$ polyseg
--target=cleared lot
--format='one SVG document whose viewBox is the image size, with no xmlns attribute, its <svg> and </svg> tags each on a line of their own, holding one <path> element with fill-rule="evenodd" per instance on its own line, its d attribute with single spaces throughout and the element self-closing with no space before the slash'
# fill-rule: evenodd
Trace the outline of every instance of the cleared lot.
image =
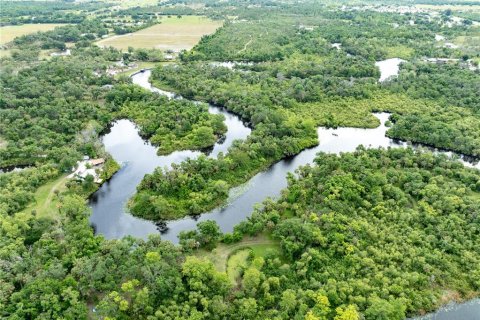
<svg viewBox="0 0 480 320">
<path fill-rule="evenodd" d="M 104 47 L 112 46 L 118 49 L 127 50 L 129 46 L 136 48 L 155 48 L 163 50 L 176 50 L 191 49 L 200 39 L 204 35 L 213 33 L 216 29 L 222 25 L 222 22 L 211 20 L 205 17 L 195 16 L 184 16 L 180 18 L 173 16 L 170 18 L 163 18 L 161 23 L 145 29 L 129 34 L 115 36 L 98 41 L 97 44 Z"/>
<path fill-rule="evenodd" d="M 4 26 L 0 27 L 0 46 L 12 41 L 16 37 L 40 31 L 48 31 L 54 29 L 55 27 L 64 25 L 66 24 L 23 24 L 25 25 L 11 26 Z"/>
</svg>

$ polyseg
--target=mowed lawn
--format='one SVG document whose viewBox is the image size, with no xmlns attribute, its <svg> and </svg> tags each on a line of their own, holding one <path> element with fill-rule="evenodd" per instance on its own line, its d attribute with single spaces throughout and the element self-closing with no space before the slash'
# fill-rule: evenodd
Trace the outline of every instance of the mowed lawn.
<svg viewBox="0 0 480 320">
<path fill-rule="evenodd" d="M 24 35 L 38 32 L 39 31 L 47 31 L 52 30 L 56 27 L 66 25 L 64 24 L 55 24 L 49 23 L 51 24 L 27 24 L 15 26 L 4 26 L 0 27 L 0 46 L 12 41 L 15 38 Z"/>
<path fill-rule="evenodd" d="M 97 45 L 104 47 L 111 46 L 126 51 L 130 46 L 134 48 L 154 48 L 164 50 L 173 50 L 177 51 L 185 49 L 189 50 L 198 42 L 203 35 L 212 34 L 216 29 L 222 25 L 222 21 L 214 21 L 202 16 L 183 16 L 180 18 L 173 16 L 169 18 L 166 17 L 162 19 L 160 24 L 129 34 L 114 36 L 98 41 Z"/>
</svg>

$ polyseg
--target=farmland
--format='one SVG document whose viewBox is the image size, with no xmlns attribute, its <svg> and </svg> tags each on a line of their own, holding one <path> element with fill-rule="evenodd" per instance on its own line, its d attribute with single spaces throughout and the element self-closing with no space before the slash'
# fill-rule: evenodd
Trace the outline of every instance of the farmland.
<svg viewBox="0 0 480 320">
<path fill-rule="evenodd" d="M 37 32 L 42 32 L 51 30 L 57 27 L 65 24 L 61 24 L 50 23 L 46 24 L 27 24 L 15 26 L 4 26 L 0 27 L 0 46 L 12 41 L 15 38 L 20 36 Z"/>
<path fill-rule="evenodd" d="M 200 39 L 204 35 L 213 33 L 222 23 L 219 21 L 213 21 L 204 17 L 196 16 L 185 16 L 180 18 L 176 17 L 163 18 L 160 24 L 129 34 L 114 36 L 98 41 L 97 45 L 104 47 L 111 46 L 118 49 L 125 50 L 129 47 L 138 48 L 154 48 L 164 50 L 173 50 L 175 51 L 191 49 Z"/>
</svg>

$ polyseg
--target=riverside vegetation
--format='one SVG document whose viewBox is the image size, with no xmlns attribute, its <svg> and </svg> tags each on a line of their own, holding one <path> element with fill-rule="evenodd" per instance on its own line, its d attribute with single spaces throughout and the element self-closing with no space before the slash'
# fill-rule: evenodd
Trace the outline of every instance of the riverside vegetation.
<svg viewBox="0 0 480 320">
<path fill-rule="evenodd" d="M 217 159 L 201 158 L 184 162 L 170 170 L 158 169 L 142 181 L 130 207 L 133 214 L 150 219 L 170 219 L 208 211 L 226 200 L 229 188 L 245 182 L 255 174 L 282 158 L 297 154 L 302 150 L 317 143 L 315 126 L 335 127 L 339 126 L 374 127 L 379 123 L 371 114 L 372 110 L 393 112 L 391 119 L 393 126 L 387 133 L 389 137 L 418 142 L 478 157 L 480 153 L 480 128 L 478 91 L 480 87 L 478 72 L 470 70 L 458 62 L 451 65 L 438 65 L 422 60 L 425 54 L 454 57 L 460 53 L 435 47 L 427 50 L 427 45 L 435 41 L 434 32 L 429 24 L 418 28 L 402 27 L 395 28 L 390 24 L 403 22 L 398 16 L 369 13 L 358 13 L 354 16 L 348 13 L 327 13 L 299 20 L 294 17 L 264 18 L 243 23 L 228 23 L 213 35 L 207 36 L 192 50 L 182 55 L 183 65 L 159 67 L 152 73 L 153 83 L 158 87 L 175 91 L 187 98 L 203 100 L 226 108 L 238 114 L 255 128 L 246 141 L 234 145 L 227 154 Z M 378 84 L 379 73 L 373 62 L 396 55 L 412 60 L 403 64 L 398 78 L 383 84 Z M 240 61 L 232 68 L 219 66 L 211 60 Z M 342 50 L 331 46 L 333 42 L 342 43 Z M 356 25 L 355 31 L 349 30 L 352 24 Z"/>
<path fill-rule="evenodd" d="M 172 218 L 201 213 L 224 202 L 231 188 L 278 161 L 317 144 L 316 126 L 375 127 L 378 123 L 371 111 L 391 111 L 389 136 L 478 156 L 480 124 L 478 98 L 479 72 L 467 68 L 475 49 L 447 48 L 435 42 L 435 35 L 473 37 L 479 29 L 468 22 L 449 28 L 442 23 L 449 15 L 442 13 L 431 21 L 425 14 L 403 14 L 327 6 L 316 1 L 295 4 L 259 1 L 255 7 L 234 0 L 218 3 L 207 0 L 204 7 L 177 5 L 175 0 L 145 8 L 134 8 L 108 14 L 108 6 L 88 2 L 72 17 L 70 4 L 53 2 L 21 13 L 18 2 L 12 2 L 1 18 L 4 24 L 23 22 L 29 14 L 46 18 L 57 12 L 50 22 L 66 22 L 75 24 L 20 37 L 7 45 L 13 54 L 0 60 L 0 168 L 29 166 L 25 169 L 0 174 L 0 316 L 11 319 L 268 319 L 398 320 L 434 309 L 446 302 L 479 296 L 480 288 L 480 172 L 442 155 L 408 149 L 359 149 L 340 155 L 319 154 L 313 163 L 288 176 L 288 187 L 277 200 L 267 200 L 231 233 L 222 234 L 214 221 L 200 222 L 197 230 L 181 233 L 179 246 L 162 240 L 159 234 L 144 240 L 131 237 L 107 241 L 89 225 L 86 198 L 98 187 L 90 181 L 70 181 L 51 193 L 52 209 L 41 213 L 32 208 L 39 188 L 62 178 L 83 155 L 107 158 L 106 179 L 119 167 L 105 152 L 98 136 L 116 119 L 127 118 L 135 122 L 141 134 L 157 145 L 161 155 L 175 150 L 208 148 L 226 132 L 222 117 L 208 113 L 207 105 L 158 96 L 131 84 L 126 76 L 112 77 L 106 72 L 120 60 L 144 60 L 163 55 L 158 50 L 125 52 L 96 46 L 92 43 L 113 30 L 110 19 L 127 13 L 148 24 L 152 17 L 145 12 L 176 14 L 202 14 L 227 20 L 215 34 L 204 37 L 191 51 L 183 52 L 176 66 L 160 66 L 153 71 L 153 84 L 191 98 L 220 105 L 236 113 L 254 129 L 248 139 L 234 143 L 228 152 L 215 158 L 201 156 L 165 170 L 160 168 L 144 178 L 130 204 L 133 214 L 153 219 Z M 375 61 L 395 56 L 406 60 L 397 78 L 379 84 Z M 71 56 L 40 58 L 43 49 L 64 49 L 71 46 Z M 461 59 L 450 64 L 435 65 L 423 57 Z M 251 248 L 248 253 L 215 251 L 220 242 L 223 248 Z M 242 61 L 231 69 L 212 61 Z M 96 15 L 87 20 L 85 12 Z"/>
</svg>

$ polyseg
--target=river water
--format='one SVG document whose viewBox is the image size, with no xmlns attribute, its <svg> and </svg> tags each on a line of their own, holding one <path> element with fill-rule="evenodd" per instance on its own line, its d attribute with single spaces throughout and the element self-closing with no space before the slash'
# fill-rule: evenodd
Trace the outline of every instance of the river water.
<svg viewBox="0 0 480 320">
<path fill-rule="evenodd" d="M 381 61 L 376 62 L 375 64 L 380 70 L 381 75 L 379 81 L 379 82 L 383 82 L 394 76 L 398 75 L 400 64 L 405 61 L 399 58 L 390 58 L 392 59 L 388 59 Z"/>
<path fill-rule="evenodd" d="M 480 299 L 474 299 L 460 304 L 454 303 L 450 303 L 433 313 L 428 314 L 424 316 L 413 318 L 410 320 L 480 320 Z"/>
<path fill-rule="evenodd" d="M 189 157 L 197 157 L 201 153 L 197 151 L 178 151 L 166 156 L 158 156 L 155 147 L 140 137 L 135 124 L 128 120 L 117 120 L 112 126 L 109 132 L 102 137 L 105 148 L 117 162 L 122 163 L 122 168 L 91 197 L 90 203 L 93 213 L 90 219 L 98 234 L 102 234 L 108 239 L 120 238 L 129 235 L 145 239 L 148 235 L 161 232 L 153 222 L 134 217 L 126 211 L 126 202 L 135 194 L 136 187 L 147 173 L 151 173 L 157 167 L 170 167 L 172 163 L 179 163 Z M 197 217 L 188 217 L 166 223 L 166 228 L 162 230 L 162 238 L 177 243 L 180 231 L 195 229 L 197 222 L 208 220 L 215 220 L 223 232 L 230 232 L 236 224 L 244 220 L 252 213 L 254 206 L 269 197 L 276 198 L 287 185 L 286 174 L 294 171 L 300 166 L 311 163 L 318 152 L 336 153 L 353 151 L 360 145 L 370 148 L 387 147 L 405 147 L 407 143 L 395 141 L 385 136 L 386 131 L 385 122 L 389 118 L 389 113 L 375 113 L 381 125 L 373 129 L 345 128 L 330 129 L 318 128 L 320 144 L 313 148 L 305 150 L 296 156 L 276 163 L 267 170 L 256 175 L 244 185 L 232 189 L 227 205 Z M 220 151 L 225 153 L 235 139 L 245 139 L 251 132 L 238 117 L 220 108 L 209 106 L 209 112 L 223 114 L 226 119 L 225 123 L 228 128 L 225 138 L 215 144 L 209 156 L 216 157 Z M 472 320 L 480 320 L 480 300 L 476 299 L 463 304 L 452 304 L 433 313 L 415 320 L 449 320 L 453 319 Z M 147 89 L 173 98 L 174 94 L 153 88 L 149 82 L 150 70 L 132 75 L 133 82 Z M 466 165 L 480 169 L 480 164 L 461 160 Z M 388 63 L 389 68 L 395 69 L 401 61 L 396 60 Z M 382 81 L 395 74 L 394 73 L 380 79 Z"/>
<path fill-rule="evenodd" d="M 102 234 L 108 239 L 119 238 L 128 235 L 143 238 L 152 233 L 158 233 L 156 225 L 152 222 L 134 217 L 126 212 L 126 204 L 136 191 L 136 187 L 141 181 L 145 174 L 153 172 L 156 167 L 169 167 L 174 163 L 179 163 L 189 158 L 194 158 L 200 155 L 201 151 L 177 151 L 165 156 L 157 156 L 157 148 L 141 138 L 134 123 L 125 119 L 114 122 L 108 133 L 104 135 L 102 139 L 106 149 L 116 161 L 122 164 L 122 168 L 107 182 L 102 185 L 97 192 L 92 195 L 89 205 L 92 209 L 91 222 L 96 227 L 96 232 Z M 223 114 L 228 130 L 224 138 L 217 142 L 209 153 L 209 156 L 215 157 L 221 152 L 226 153 L 228 148 L 235 139 L 244 139 L 250 134 L 251 129 L 245 126 L 238 117 L 218 107 L 210 106 L 208 111 L 215 114 Z M 168 94 L 169 98 L 174 95 L 152 87 L 148 81 L 151 72 L 148 70 L 142 73 L 138 73 L 132 77 L 134 83 L 160 94 Z"/>
<path fill-rule="evenodd" d="M 122 168 L 91 197 L 90 203 L 93 213 L 90 219 L 97 232 L 109 239 L 131 235 L 136 237 L 145 238 L 150 234 L 159 232 L 155 223 L 134 217 L 126 211 L 127 201 L 135 194 L 136 187 L 147 173 L 151 173 L 157 167 L 170 167 L 172 163 L 179 163 L 189 157 L 194 158 L 201 154 L 197 151 L 178 151 L 166 156 L 157 156 L 155 147 L 140 137 L 135 124 L 128 120 L 119 120 L 114 123 L 109 132 L 102 138 L 105 148 L 117 162 L 122 163 Z M 381 124 L 375 129 L 343 128 L 332 129 L 318 128 L 319 145 L 301 152 L 297 156 L 279 161 L 263 172 L 257 174 L 244 185 L 232 189 L 226 206 L 215 209 L 198 217 L 188 217 L 173 221 L 168 221 L 162 230 L 162 238 L 177 243 L 180 231 L 195 229 L 197 222 L 208 220 L 215 220 L 223 232 L 231 232 L 234 226 L 244 220 L 252 213 L 254 206 L 269 197 L 277 197 L 287 185 L 286 175 L 301 166 L 312 163 L 318 151 L 336 153 L 353 151 L 360 145 L 373 148 L 384 147 L 405 147 L 406 143 L 395 141 L 385 136 L 386 128 L 384 124 L 389 116 L 388 112 L 375 114 Z M 218 107 L 210 106 L 209 111 L 213 113 L 220 113 L 225 116 L 228 129 L 225 139 L 217 143 L 209 155 L 215 157 L 221 152 L 225 153 L 235 139 L 245 139 L 250 133 L 250 129 L 243 124 L 238 117 Z M 143 87 L 162 94 L 174 95 L 152 87 L 149 82 L 150 70 L 135 74 L 132 78 L 133 82 Z M 474 165 L 464 161 L 468 165 Z"/>
</svg>

